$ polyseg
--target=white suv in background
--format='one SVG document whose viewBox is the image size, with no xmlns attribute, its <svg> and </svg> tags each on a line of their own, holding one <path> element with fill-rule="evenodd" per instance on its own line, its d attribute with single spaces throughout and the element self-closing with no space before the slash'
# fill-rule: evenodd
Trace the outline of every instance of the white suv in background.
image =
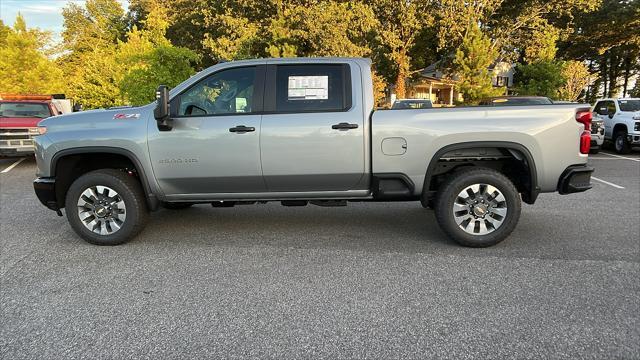
<svg viewBox="0 0 640 360">
<path fill-rule="evenodd" d="M 594 121 L 600 120 L 604 121 L 605 134 L 605 139 L 612 141 L 616 152 L 622 154 L 630 153 L 632 146 L 640 146 L 640 98 L 623 98 L 621 99 L 599 99 L 593 109 Z"/>
</svg>

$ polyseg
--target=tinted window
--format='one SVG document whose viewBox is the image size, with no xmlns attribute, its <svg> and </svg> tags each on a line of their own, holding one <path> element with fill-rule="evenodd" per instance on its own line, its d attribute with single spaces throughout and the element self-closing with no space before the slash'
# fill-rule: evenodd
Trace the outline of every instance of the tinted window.
<svg viewBox="0 0 640 360">
<path fill-rule="evenodd" d="M 276 67 L 276 77 L 275 112 L 319 112 L 347 110 L 350 105 L 350 76 L 346 65 L 337 64 L 335 65 L 280 65 Z"/>
<path fill-rule="evenodd" d="M 397 101 L 393 103 L 392 109 L 421 109 L 432 108 L 432 105 L 430 101 L 422 101 L 418 100 L 412 101 L 400 100 L 402 101 Z"/>
<path fill-rule="evenodd" d="M 600 115 L 607 115 L 607 105 L 605 101 L 601 101 L 597 103 L 596 104 L 594 108 L 595 112 L 599 114 Z"/>
<path fill-rule="evenodd" d="M 178 97 L 177 112 L 177 116 L 193 116 L 216 115 L 244 113 L 251 113 L 254 100 L 254 90 L 256 74 L 256 67 L 243 67 L 224 70 L 209 76 L 187 90 Z"/>
<path fill-rule="evenodd" d="M 20 117 L 25 118 L 30 117 L 45 118 L 51 116 L 50 111 L 48 105 L 43 103 L 36 103 L 14 102 L 2 102 L 0 105 L 0 117 Z"/>
<path fill-rule="evenodd" d="M 513 106 L 520 105 L 518 106 L 529 105 L 548 105 L 553 103 L 547 98 L 499 98 L 497 99 L 493 99 L 492 102 L 493 106 Z"/>
<path fill-rule="evenodd" d="M 619 107 L 621 111 L 626 112 L 631 112 L 640 111 L 640 100 L 618 100 Z"/>
</svg>

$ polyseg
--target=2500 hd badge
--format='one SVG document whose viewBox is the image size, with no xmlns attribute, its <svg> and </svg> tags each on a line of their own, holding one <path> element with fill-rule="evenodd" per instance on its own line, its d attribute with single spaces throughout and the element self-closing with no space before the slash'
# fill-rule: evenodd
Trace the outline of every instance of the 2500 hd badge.
<svg viewBox="0 0 640 360">
<path fill-rule="evenodd" d="M 157 162 L 160 164 L 186 164 L 197 163 L 199 159 L 193 158 L 188 158 L 182 159 L 179 158 L 175 159 L 162 159 Z"/>
</svg>

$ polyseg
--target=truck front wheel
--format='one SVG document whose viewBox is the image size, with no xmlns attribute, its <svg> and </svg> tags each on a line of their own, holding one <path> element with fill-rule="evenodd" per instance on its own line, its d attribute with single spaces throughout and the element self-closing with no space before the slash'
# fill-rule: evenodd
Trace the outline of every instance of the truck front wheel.
<svg viewBox="0 0 640 360">
<path fill-rule="evenodd" d="M 117 245 L 127 242 L 138 234 L 144 227 L 148 217 L 148 213 L 145 198 L 139 182 L 133 177 L 121 171 L 113 169 L 103 169 L 90 172 L 81 176 L 73 182 L 67 193 L 65 201 L 65 210 L 69 223 L 76 233 L 89 243 L 97 245 Z"/>
<path fill-rule="evenodd" d="M 521 210 L 521 200 L 518 192 L 512 182 L 502 174 L 494 170 L 485 168 L 466 168 L 455 173 L 441 188 L 438 192 L 435 205 L 435 213 L 437 221 L 444 232 L 452 239 L 463 246 L 476 247 L 486 247 L 494 245 L 505 239 L 514 229 L 519 219 Z"/>
<path fill-rule="evenodd" d="M 622 130 L 618 130 L 615 134 L 613 139 L 615 151 L 620 154 L 626 154 L 630 153 L 631 149 L 631 148 L 627 139 L 627 135 L 626 131 Z"/>
</svg>

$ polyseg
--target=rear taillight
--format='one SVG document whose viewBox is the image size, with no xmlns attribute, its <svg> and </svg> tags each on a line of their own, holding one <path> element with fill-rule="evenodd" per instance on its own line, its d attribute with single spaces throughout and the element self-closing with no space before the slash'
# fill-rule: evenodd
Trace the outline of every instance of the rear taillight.
<svg viewBox="0 0 640 360">
<path fill-rule="evenodd" d="M 585 125 L 585 130 L 590 130 L 591 128 L 592 114 L 590 111 L 578 111 L 576 114 L 576 121 L 581 123 Z"/>
<path fill-rule="evenodd" d="M 590 150 L 591 144 L 591 129 L 592 113 L 587 110 L 579 110 L 576 114 L 576 121 L 581 123 L 584 125 L 584 129 L 580 137 L 580 144 L 579 146 L 581 154 L 588 154 Z"/>
</svg>

